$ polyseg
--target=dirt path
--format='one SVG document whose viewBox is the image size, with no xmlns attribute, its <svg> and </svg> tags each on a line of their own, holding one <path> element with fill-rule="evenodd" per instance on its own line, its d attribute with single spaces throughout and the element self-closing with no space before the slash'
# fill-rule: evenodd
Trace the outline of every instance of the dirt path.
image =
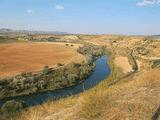
<svg viewBox="0 0 160 120">
<path fill-rule="evenodd" d="M 160 60 L 160 57 L 151 57 L 141 56 L 142 59 L 149 60 Z"/>
</svg>

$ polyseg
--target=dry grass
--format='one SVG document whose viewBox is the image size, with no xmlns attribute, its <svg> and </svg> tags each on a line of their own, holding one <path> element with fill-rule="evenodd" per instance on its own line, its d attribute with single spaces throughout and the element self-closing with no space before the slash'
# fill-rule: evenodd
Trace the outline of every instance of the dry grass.
<svg viewBox="0 0 160 120">
<path fill-rule="evenodd" d="M 156 68 L 157 69 L 146 69 L 146 67 L 141 67 L 137 73 L 135 73 L 131 76 L 124 79 L 119 79 L 119 82 L 112 84 L 120 75 L 121 71 L 117 68 L 113 60 L 112 56 L 110 56 L 110 64 L 112 71 L 111 76 L 106 80 L 102 82 L 94 88 L 83 93 L 79 95 L 66 98 L 59 101 L 53 102 L 48 102 L 42 105 L 35 107 L 30 108 L 25 112 L 18 117 L 18 120 L 30 120 L 33 118 L 32 120 L 150 120 L 153 114 L 160 105 L 160 69 Z M 90 42 L 94 42 L 95 44 L 112 45 L 108 47 L 112 49 L 112 55 L 114 55 L 114 58 L 124 56 L 125 52 L 126 44 L 129 44 L 130 48 L 131 49 L 137 46 L 139 46 L 142 41 L 143 37 L 139 39 L 135 37 L 131 38 L 125 38 L 128 42 L 123 42 L 124 39 L 111 44 L 109 44 L 104 41 L 107 37 L 103 36 L 104 37 L 99 37 L 92 36 Z M 149 65 L 149 63 L 141 59 L 138 66 L 142 66 L 142 63 L 145 63 L 145 65 Z M 89 42 L 90 36 L 84 36 L 83 39 L 88 39 Z M 135 39 L 135 41 L 129 42 L 128 39 Z M 102 42 L 99 38 L 103 39 Z M 157 51 L 159 48 L 157 45 Z"/>
<path fill-rule="evenodd" d="M 0 44 L 0 77 L 11 76 L 19 73 L 25 71 L 23 72 L 30 71 L 38 71 L 42 69 L 45 65 L 47 65 L 51 67 L 57 65 L 55 64 L 60 63 L 64 64 L 67 63 L 71 61 L 75 61 L 79 62 L 82 60 L 84 60 L 83 56 L 82 56 L 76 52 L 76 50 L 79 45 L 77 45 L 77 44 L 72 47 L 68 46 L 65 46 L 65 43 L 13 43 L 9 44 Z"/>
<path fill-rule="evenodd" d="M 107 85 L 107 81 L 104 81 L 102 86 L 101 84 L 95 88 L 91 90 L 81 94 L 80 96 L 76 97 L 72 97 L 62 100 L 55 102 L 49 102 L 40 106 L 31 108 L 20 117 L 20 120 L 33 120 L 107 120 L 117 120 L 115 119 L 121 120 L 125 119 L 132 120 L 132 119 L 139 120 L 150 120 L 153 114 L 153 113 L 159 105 L 160 101 L 159 99 L 160 97 L 160 89 L 159 85 L 160 83 L 160 79 L 159 81 L 160 75 L 157 73 L 160 73 L 160 70 L 157 69 L 153 71 L 147 71 L 143 73 L 139 76 L 137 76 L 131 81 L 124 82 L 120 82 L 120 83 L 108 88 L 103 84 Z"/>
<path fill-rule="evenodd" d="M 132 71 L 132 66 L 130 65 L 127 57 L 125 57 L 119 56 L 121 57 L 116 57 L 115 59 L 115 63 L 117 66 L 118 67 L 125 73 L 128 73 Z"/>
</svg>

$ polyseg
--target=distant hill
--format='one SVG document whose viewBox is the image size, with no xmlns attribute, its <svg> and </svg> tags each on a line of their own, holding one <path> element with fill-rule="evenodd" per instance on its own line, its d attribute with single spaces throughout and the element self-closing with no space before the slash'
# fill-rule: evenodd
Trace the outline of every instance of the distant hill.
<svg viewBox="0 0 160 120">
<path fill-rule="evenodd" d="M 68 34 L 66 32 L 52 31 L 36 31 L 22 30 L 15 30 L 6 28 L 2 28 L 1 30 L 0 28 L 0 34 Z"/>
<path fill-rule="evenodd" d="M 160 35 L 154 35 L 147 37 L 153 40 L 160 40 Z"/>
<path fill-rule="evenodd" d="M 150 37 L 160 38 L 160 35 L 153 35 Z"/>
<path fill-rule="evenodd" d="M 160 38 L 160 34 L 156 35 L 151 35 L 154 36 L 159 36 Z"/>
</svg>

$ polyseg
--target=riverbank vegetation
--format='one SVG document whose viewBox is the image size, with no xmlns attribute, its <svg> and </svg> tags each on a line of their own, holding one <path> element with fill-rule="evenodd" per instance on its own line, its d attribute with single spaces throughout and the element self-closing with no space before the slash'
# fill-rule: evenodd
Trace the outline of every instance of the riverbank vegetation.
<svg viewBox="0 0 160 120">
<path fill-rule="evenodd" d="M 12 100 L 8 101 L 4 104 L 3 105 L 0 110 L 0 120 L 6 120 L 10 118 L 12 118 L 17 114 L 18 114 L 24 110 L 27 106 L 27 104 L 26 103 L 22 101 L 21 101 Z"/>
<path fill-rule="evenodd" d="M 111 40 L 105 41 L 108 37 L 104 36 L 87 36 L 88 40 L 91 39 L 90 42 L 93 42 L 92 39 L 93 38 L 95 44 L 104 45 L 108 45 L 107 48 L 109 48 L 110 53 L 109 54 L 109 63 L 111 70 L 111 74 L 108 79 L 103 81 L 95 87 L 78 95 L 56 101 L 50 101 L 41 105 L 33 107 L 29 109 L 22 114 L 16 119 L 21 120 L 29 120 L 31 117 L 35 120 L 47 120 L 51 119 L 56 120 L 78 120 L 76 119 L 85 120 L 110 120 L 121 119 L 119 120 L 127 119 L 148 120 L 153 119 L 158 119 L 159 112 L 159 103 L 160 91 L 159 87 L 160 81 L 160 71 L 158 67 L 159 63 L 159 53 L 156 52 L 159 48 L 160 42 L 155 44 L 154 41 L 148 43 L 148 47 L 154 44 L 156 46 L 154 50 L 149 50 L 149 52 L 145 52 L 145 56 L 147 53 L 147 58 L 145 58 L 136 51 L 138 46 L 142 48 L 145 42 L 143 37 L 123 37 L 123 39 L 116 39 L 113 35 L 113 42 L 110 35 Z M 119 69 L 114 62 L 116 57 L 120 57 L 118 56 L 127 57 L 134 71 L 129 74 L 129 75 L 125 76 L 120 67 Z M 128 49 L 133 52 L 125 51 Z M 158 60 L 154 63 L 151 62 L 156 60 Z M 154 67 L 150 66 L 155 63 Z M 156 114 L 156 118 L 152 117 Z M 99 40 L 99 38 L 103 39 L 105 40 Z M 154 59 L 152 58 L 154 54 Z"/>
<path fill-rule="evenodd" d="M 2 98 L 25 95 L 33 94 L 39 92 L 41 92 L 49 90 L 54 90 L 63 88 L 71 86 L 78 84 L 88 77 L 94 69 L 95 66 L 94 63 L 96 57 L 101 56 L 104 54 L 104 48 L 99 47 L 95 46 L 83 46 L 85 47 L 80 47 L 77 51 L 80 53 L 85 55 L 86 56 L 86 60 L 85 62 L 81 64 L 75 63 L 71 63 L 67 65 L 63 66 L 61 66 L 57 69 L 50 68 L 47 66 L 45 66 L 43 70 L 39 73 L 34 73 L 36 74 L 29 72 L 24 72 L 20 74 L 15 76 L 16 77 L 7 78 L 0 80 L 0 96 L 1 100 Z"/>
<path fill-rule="evenodd" d="M 105 48 L 92 45 L 86 45 L 82 47 L 81 47 L 76 51 L 86 56 L 86 60 L 81 63 L 73 63 L 73 62 L 66 65 L 59 65 L 59 67 L 55 69 L 50 67 L 46 66 L 40 71 L 42 72 L 34 73 L 28 72 L 24 72 L 13 77 L 7 78 L 0 80 L 0 98 L 2 99 L 6 99 L 12 97 L 34 94 L 47 91 L 61 89 L 79 84 L 82 82 L 94 71 L 95 65 L 94 63 L 97 58 L 105 54 Z M 5 113 L 3 114 L 15 112 L 21 110 L 23 101 L 22 102 L 12 101 L 7 101 L 1 108 L 1 113 Z M 11 106 L 14 110 L 9 111 Z M 14 107 L 14 104 L 11 103 L 16 103 Z"/>
<path fill-rule="evenodd" d="M 43 92 L 49 90 L 54 90 L 63 88 L 75 85 L 79 83 L 83 80 L 88 76 L 90 75 L 94 68 L 94 64 L 87 64 L 91 62 L 89 62 L 84 64 L 79 64 L 71 63 L 65 66 L 60 67 L 60 68 L 55 70 L 46 66 L 41 72 L 37 74 L 27 73 L 23 73 L 11 78 L 7 78 L 2 80 L 0 80 L 0 85 L 1 89 L 0 93 L 1 99 L 6 97 L 26 95 L 33 94 L 39 92 Z"/>
</svg>

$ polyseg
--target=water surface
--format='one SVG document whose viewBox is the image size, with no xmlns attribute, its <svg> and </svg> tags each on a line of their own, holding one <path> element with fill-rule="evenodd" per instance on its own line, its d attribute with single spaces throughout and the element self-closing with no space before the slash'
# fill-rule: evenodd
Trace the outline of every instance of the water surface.
<svg viewBox="0 0 160 120">
<path fill-rule="evenodd" d="M 107 56 L 102 56 L 102 57 L 96 60 L 96 66 L 94 71 L 91 75 L 91 76 L 87 78 L 84 82 L 75 86 L 58 90 L 51 91 L 47 92 L 39 93 L 31 95 L 25 96 L 16 97 L 9 99 L 0 101 L 0 105 L 2 105 L 5 101 L 14 99 L 16 100 L 20 100 L 24 101 L 30 106 L 31 106 L 35 105 L 40 104 L 48 100 L 53 100 L 58 99 L 62 97 L 71 96 L 69 95 L 77 94 L 84 91 L 85 90 L 87 90 L 93 87 L 99 83 L 101 81 L 105 79 L 110 74 L 110 70 L 108 65 L 107 62 L 108 61 Z"/>
</svg>

